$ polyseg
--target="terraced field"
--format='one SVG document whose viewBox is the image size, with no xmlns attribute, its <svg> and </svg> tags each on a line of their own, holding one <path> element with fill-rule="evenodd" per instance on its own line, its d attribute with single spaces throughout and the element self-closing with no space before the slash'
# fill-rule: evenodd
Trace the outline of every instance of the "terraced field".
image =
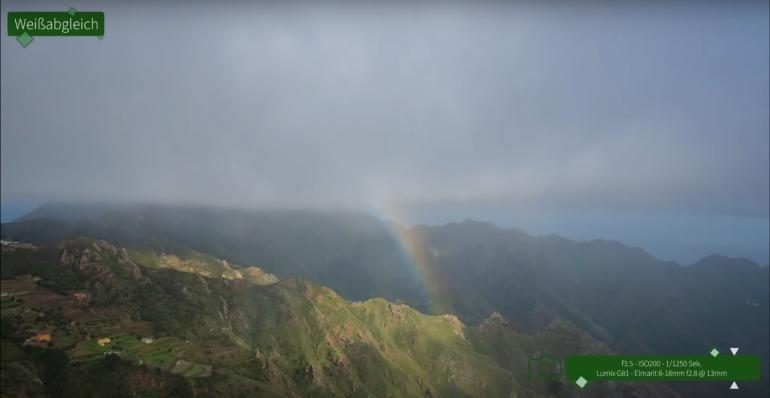
<svg viewBox="0 0 770 398">
<path fill-rule="evenodd" d="M 209 376 L 213 368 L 209 365 L 196 362 L 205 355 L 191 343 L 175 337 L 161 337 L 148 344 L 140 338 L 151 336 L 153 328 L 150 322 L 133 320 L 124 312 L 111 307 L 94 306 L 84 301 L 75 299 L 72 294 L 64 294 L 51 291 L 43 287 L 30 275 L 12 279 L 2 280 L 0 303 L 3 316 L 14 316 L 20 321 L 20 325 L 30 334 L 44 332 L 51 334 L 52 338 L 51 347 L 67 350 L 68 355 L 73 362 L 82 362 L 98 360 L 109 354 L 116 354 L 129 361 L 192 378 Z M 228 358 L 230 363 L 245 359 L 243 355 L 236 356 L 233 352 L 221 352 L 209 349 L 209 353 L 215 353 L 214 358 Z M 111 341 L 103 346 L 98 344 L 97 339 L 109 337 Z M 45 315 L 55 314 L 59 322 L 53 322 Z"/>
<path fill-rule="evenodd" d="M 145 343 L 135 336 L 127 335 L 109 336 L 110 342 L 104 345 L 99 345 L 96 339 L 83 342 L 79 344 L 68 353 L 73 362 L 81 362 L 99 359 L 105 355 L 113 354 L 118 355 L 127 360 L 153 368 L 157 368 L 190 377 L 208 376 L 211 372 L 211 366 L 192 362 L 191 358 L 198 357 L 196 348 L 193 344 L 174 337 L 164 337 L 156 339 L 151 343 Z"/>
</svg>

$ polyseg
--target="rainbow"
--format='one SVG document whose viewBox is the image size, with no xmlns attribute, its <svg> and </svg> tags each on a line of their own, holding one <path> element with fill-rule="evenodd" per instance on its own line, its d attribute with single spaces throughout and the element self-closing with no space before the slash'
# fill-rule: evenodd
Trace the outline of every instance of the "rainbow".
<svg viewBox="0 0 770 398">
<path fill-rule="evenodd" d="M 409 227 L 401 223 L 408 223 L 409 218 L 404 216 L 404 213 L 398 211 L 393 207 L 378 207 L 373 213 L 382 221 L 389 234 L 396 242 L 405 263 L 408 267 L 412 275 L 419 283 L 428 300 L 426 307 L 433 314 L 451 313 L 451 306 L 442 288 L 441 279 L 436 272 L 435 254 L 426 243 L 423 233 L 419 228 Z"/>
</svg>

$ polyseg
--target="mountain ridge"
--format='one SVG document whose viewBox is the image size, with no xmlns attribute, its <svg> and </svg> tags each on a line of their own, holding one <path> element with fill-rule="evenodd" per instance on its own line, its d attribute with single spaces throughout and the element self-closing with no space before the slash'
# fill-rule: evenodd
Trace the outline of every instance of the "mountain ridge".
<svg viewBox="0 0 770 398">
<path fill-rule="evenodd" d="M 101 217 L 113 211 L 134 211 L 179 208 L 195 211 L 225 211 L 245 214 L 258 213 L 291 214 L 291 213 L 333 216 L 344 215 L 364 218 L 384 224 L 392 224 L 400 228 L 415 230 L 438 228 L 452 228 L 458 226 L 469 226 L 491 228 L 499 231 L 508 232 L 531 239 L 548 240 L 557 240 L 561 242 L 573 244 L 598 244 L 612 246 L 619 246 L 623 249 L 634 251 L 640 251 L 658 261 L 685 267 L 694 265 L 714 257 L 756 264 L 759 267 L 768 267 L 770 264 L 761 264 L 751 259 L 741 256 L 729 256 L 718 253 L 710 254 L 686 264 L 670 260 L 663 260 L 653 255 L 642 247 L 629 245 L 619 240 L 603 238 L 589 239 L 573 239 L 552 233 L 541 235 L 534 235 L 516 227 L 503 227 L 491 222 L 467 218 L 462 221 L 451 221 L 441 224 L 417 224 L 410 227 L 391 220 L 379 219 L 363 211 L 332 209 L 294 208 L 281 208 L 251 209 L 243 207 L 224 208 L 192 204 L 182 205 L 147 202 L 111 202 L 107 203 L 53 202 L 46 202 L 23 215 L 3 224 L 16 224 L 38 219 L 63 222 L 70 222 Z"/>
<path fill-rule="evenodd" d="M 434 314 L 451 313 L 468 325 L 481 325 L 494 311 L 503 315 L 515 329 L 532 334 L 548 326 L 555 319 L 563 319 L 619 352 L 643 354 L 699 354 L 713 346 L 740 346 L 765 358 L 770 357 L 770 331 L 768 269 L 746 260 L 712 256 L 690 266 L 660 261 L 642 250 L 611 241 L 578 242 L 552 236 L 534 237 L 517 230 L 508 231 L 488 223 L 469 221 L 442 226 L 394 227 L 366 215 L 252 212 L 153 208 L 151 213 L 137 213 L 131 209 L 94 219 L 69 222 L 32 219 L 18 224 L 2 224 L 2 239 L 17 239 L 30 242 L 47 242 L 73 235 L 93 236 L 136 251 L 176 244 L 226 261 L 230 264 L 255 264 L 281 279 L 299 277 L 331 288 L 347 300 L 359 301 L 378 296 L 393 302 L 402 302 L 422 312 Z M 762 379 L 757 391 L 767 391 L 770 379 L 767 364 L 763 360 Z M 402 241 L 411 242 L 411 252 L 405 257 Z M 390 228 L 399 228 L 397 240 Z"/>
<path fill-rule="evenodd" d="M 72 389 L 113 389 L 111 395 L 140 394 L 142 396 L 154 396 L 141 385 L 128 385 L 122 382 L 106 387 L 82 372 L 104 372 L 107 380 L 115 377 L 116 372 L 145 377 L 174 389 L 176 396 L 236 396 L 248 392 L 266 396 L 515 396 L 545 397 L 555 385 L 529 385 L 524 378 L 527 356 L 547 346 L 562 352 L 608 352 L 596 342 L 567 323 L 555 321 L 541 335 L 527 337 L 507 331 L 495 338 L 526 354 L 498 363 L 482 350 L 494 345 L 485 331 L 497 327 L 490 324 L 485 329 L 467 326 L 451 315 L 425 315 L 405 305 L 376 298 L 364 302 L 347 302 L 329 288 L 293 277 L 264 286 L 247 281 L 134 264 L 125 250 L 104 241 L 75 239 L 37 248 L 3 247 L 3 349 L 16 352 L 15 358 L 3 357 L 3 384 L 17 392 L 45 397 L 54 385 L 61 395 L 76 394 Z M 67 378 L 53 380 L 37 362 L 36 355 L 61 355 L 58 372 L 66 372 Z M 654 390 L 672 398 L 678 395 L 663 385 L 628 386 L 623 387 L 648 396 Z M 42 350 L 25 344 L 45 330 L 50 344 Z M 15 390 L 40 377 L 43 390 Z M 576 388 L 564 384 L 558 390 L 568 393 Z M 587 396 L 602 396 L 602 390 L 596 389 Z M 98 322 L 91 314 L 103 314 Z M 89 297 L 84 302 L 75 293 Z M 32 319 L 27 314 L 41 313 Z"/>
</svg>

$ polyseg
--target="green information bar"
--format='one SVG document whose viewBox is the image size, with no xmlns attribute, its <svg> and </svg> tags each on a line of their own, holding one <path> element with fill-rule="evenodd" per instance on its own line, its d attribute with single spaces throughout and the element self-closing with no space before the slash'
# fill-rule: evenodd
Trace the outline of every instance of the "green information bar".
<svg viewBox="0 0 770 398">
<path fill-rule="evenodd" d="M 614 380 L 619 381 L 757 381 L 760 377 L 760 357 L 753 355 L 728 355 L 716 356 L 710 355 L 688 356 L 653 356 L 623 355 L 601 356 L 590 355 L 585 356 L 568 356 L 566 362 L 567 378 L 572 381 L 582 379 L 586 381 Z"/>
<path fill-rule="evenodd" d="M 104 12 L 82 12 L 73 10 L 68 12 L 8 12 L 8 18 L 7 23 L 9 36 L 104 36 Z"/>
</svg>

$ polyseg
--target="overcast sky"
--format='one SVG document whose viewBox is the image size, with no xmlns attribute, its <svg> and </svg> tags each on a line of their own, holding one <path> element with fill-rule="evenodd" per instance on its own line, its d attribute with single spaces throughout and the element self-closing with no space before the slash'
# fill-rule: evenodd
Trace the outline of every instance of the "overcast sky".
<svg viewBox="0 0 770 398">
<path fill-rule="evenodd" d="M 370 5 L 253 4 L 156 6 L 149 2 L 130 5 L 79 2 L 2 2 L 2 11 L 78 9 L 106 11 L 105 39 L 39 37 L 26 49 L 7 36 L 6 18 L 2 17 L 2 192 L 3 222 L 49 200 L 125 200 L 203 203 L 251 207 L 267 206 L 338 207 L 362 209 L 407 223 L 440 223 L 473 217 L 542 234 L 557 233 L 579 239 L 612 238 L 643 247 L 660 257 L 687 263 L 714 251 L 768 263 L 769 159 L 768 2 L 732 2 L 649 7 L 630 2 L 623 6 L 584 2 L 570 7 L 456 3 Z"/>
</svg>

